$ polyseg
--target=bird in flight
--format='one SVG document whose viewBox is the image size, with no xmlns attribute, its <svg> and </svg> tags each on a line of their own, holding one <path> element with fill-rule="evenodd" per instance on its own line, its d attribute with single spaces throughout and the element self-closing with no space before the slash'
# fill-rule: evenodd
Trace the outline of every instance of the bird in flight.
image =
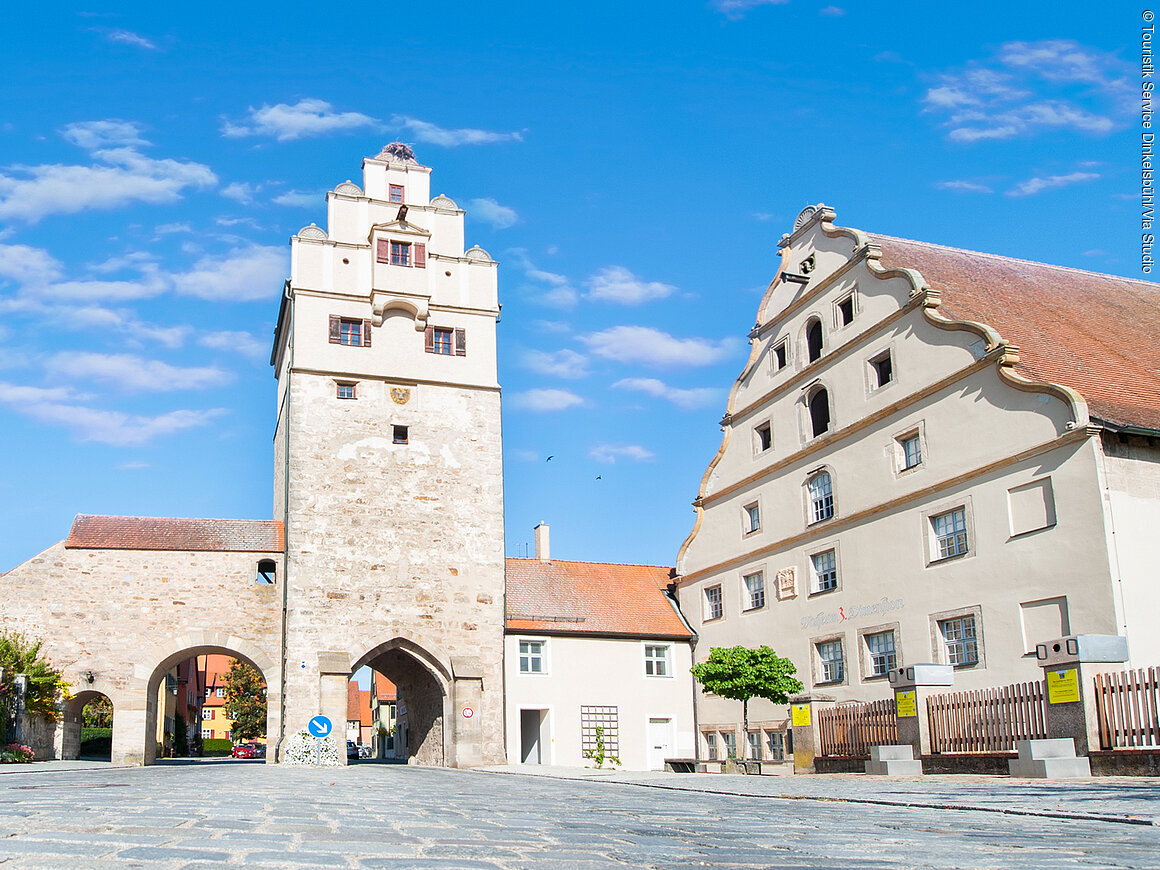
<svg viewBox="0 0 1160 870">
<path fill-rule="evenodd" d="M 550 462 L 554 457 L 554 455 L 549 455 L 546 460 L 546 462 Z"/>
</svg>

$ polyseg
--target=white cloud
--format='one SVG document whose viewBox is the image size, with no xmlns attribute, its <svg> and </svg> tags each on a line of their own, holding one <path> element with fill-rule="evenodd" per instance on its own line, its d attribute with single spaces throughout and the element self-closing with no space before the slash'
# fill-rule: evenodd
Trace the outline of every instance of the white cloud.
<svg viewBox="0 0 1160 870">
<path fill-rule="evenodd" d="M 335 112 L 329 102 L 317 99 L 302 99 L 294 105 L 287 104 L 263 105 L 260 109 L 249 108 L 249 124 L 235 124 L 226 120 L 223 126 L 223 136 L 234 138 L 253 136 L 271 136 L 280 141 L 288 141 L 311 136 L 318 136 L 379 125 L 373 117 L 357 112 Z"/>
<path fill-rule="evenodd" d="M 595 355 L 621 362 L 642 364 L 655 367 L 702 366 L 718 362 L 730 353 L 736 342 L 732 338 L 716 342 L 700 338 L 680 339 L 654 328 L 638 326 L 617 326 L 582 337 Z"/>
<path fill-rule="evenodd" d="M 599 444 L 589 449 L 589 457 L 599 462 L 607 464 L 614 464 L 618 458 L 639 462 L 650 461 L 656 457 L 650 450 L 638 445 L 621 445 Z"/>
<path fill-rule="evenodd" d="M 272 202 L 279 205 L 295 207 L 319 207 L 325 203 L 325 196 L 321 194 L 294 190 L 279 195 L 272 198 Z"/>
<path fill-rule="evenodd" d="M 82 442 L 94 442 L 117 446 L 140 446 L 158 438 L 203 425 L 225 413 L 225 409 L 193 410 L 180 410 L 150 417 L 73 405 L 47 402 L 16 406 L 16 410 L 41 422 L 63 426 L 71 430 L 75 439 Z"/>
<path fill-rule="evenodd" d="M 86 150 L 91 151 L 111 147 L 132 147 L 150 144 L 140 136 L 140 130 L 136 123 L 113 119 L 79 122 L 67 125 L 61 132 L 62 138 Z"/>
<path fill-rule="evenodd" d="M 569 349 L 563 349 L 552 352 L 536 350 L 529 351 L 523 355 L 523 366 L 542 375 L 571 379 L 578 379 L 586 377 L 589 373 L 587 369 L 587 359 L 583 355 Z"/>
<path fill-rule="evenodd" d="M 47 359 L 46 368 L 52 375 L 75 380 L 91 380 L 109 383 L 126 390 L 157 392 L 209 388 L 230 382 L 234 378 L 231 373 L 215 367 L 180 367 L 130 354 L 107 354 L 73 351 L 63 351 Z"/>
<path fill-rule="evenodd" d="M 222 188 L 220 192 L 223 197 L 233 200 L 244 205 L 252 204 L 254 195 L 261 187 L 247 183 L 239 182 L 234 182 Z"/>
<path fill-rule="evenodd" d="M 922 99 L 925 111 L 944 115 L 948 139 L 962 143 L 1003 140 L 1065 130 L 1101 135 L 1114 129 L 1125 121 L 1126 67 L 1115 55 L 1085 48 L 1068 40 L 1048 40 L 1039 42 L 1012 42 L 1004 44 L 993 58 L 970 62 L 962 69 L 939 74 L 935 86 L 929 88 Z"/>
<path fill-rule="evenodd" d="M 818 14 L 829 17 L 840 17 L 846 14 L 845 9 L 832 5 L 820 9 Z"/>
<path fill-rule="evenodd" d="M 146 38 L 127 30 L 118 29 L 106 32 L 106 38 L 112 42 L 129 45 L 150 50 L 157 50 L 156 44 Z"/>
<path fill-rule="evenodd" d="M 613 389 L 624 389 L 642 392 L 667 401 L 680 408 L 688 410 L 713 406 L 720 400 L 721 391 L 715 388 L 677 388 L 666 384 L 658 379 L 644 378 L 625 378 L 612 384 Z"/>
<path fill-rule="evenodd" d="M 524 449 L 516 449 L 510 451 L 509 455 L 514 458 L 524 462 L 535 462 L 539 460 L 539 455 L 536 451 Z"/>
<path fill-rule="evenodd" d="M 504 229 L 515 225 L 519 219 L 518 215 L 514 209 L 500 204 L 494 198 L 478 198 L 469 200 L 467 204 L 469 213 L 498 229 Z"/>
<path fill-rule="evenodd" d="M 173 276 L 176 288 L 181 293 L 213 301 L 233 301 L 237 302 L 264 301 L 276 299 L 283 286 L 289 264 L 287 253 L 282 246 L 253 246 L 236 249 L 223 256 L 205 256 L 199 260 L 190 272 Z"/>
<path fill-rule="evenodd" d="M 548 285 L 549 289 L 537 288 L 536 302 L 559 308 L 572 308 L 578 301 L 579 295 L 567 276 L 543 270 L 536 267 L 523 248 L 514 248 L 511 252 L 529 279 L 535 282 Z"/>
<path fill-rule="evenodd" d="M 17 405 L 50 402 L 68 401 L 75 398 L 74 393 L 71 387 L 40 388 L 0 382 L 0 402 Z"/>
<path fill-rule="evenodd" d="M 9 167 L 8 174 L 0 172 L 0 217 L 36 223 L 48 215 L 71 214 L 88 210 L 117 208 L 133 202 L 156 204 L 177 201 L 186 188 L 202 188 L 216 184 L 217 178 L 207 165 L 168 159 L 154 160 L 129 147 L 96 151 L 94 156 L 104 163 L 89 166 L 52 164 Z"/>
<path fill-rule="evenodd" d="M 1066 175 L 1059 175 L 1044 177 L 1035 177 L 1018 184 L 1011 190 L 1007 191 L 1007 195 L 1016 197 L 1033 195 L 1048 190 L 1056 189 L 1097 179 L 1101 176 L 1095 173 L 1074 172 Z"/>
<path fill-rule="evenodd" d="M 747 12 L 756 7 L 768 5 L 784 5 L 790 0 L 712 0 L 710 5 L 731 20 L 739 20 L 744 17 Z"/>
<path fill-rule="evenodd" d="M 114 467 L 119 470 L 137 470 L 150 467 L 150 464 L 146 462 L 138 460 L 119 463 Z"/>
<path fill-rule="evenodd" d="M 216 331 L 204 335 L 198 339 L 198 344 L 212 349 L 232 351 L 253 358 L 263 358 L 269 355 L 271 341 L 263 341 L 248 332 L 240 331 Z"/>
<path fill-rule="evenodd" d="M 567 390 L 550 388 L 537 388 L 514 394 L 510 397 L 509 403 L 511 407 L 540 412 L 547 412 L 564 410 L 583 405 L 584 401 L 581 397 Z"/>
<path fill-rule="evenodd" d="M 935 187 L 939 189 L 948 190 L 956 192 L 993 193 L 991 188 L 984 185 L 963 180 L 953 180 L 936 183 Z"/>
<path fill-rule="evenodd" d="M 491 144 L 510 141 L 523 142 L 523 137 L 521 132 L 496 132 L 470 128 L 446 129 L 429 122 L 402 115 L 396 115 L 391 118 L 391 126 L 405 128 L 420 142 L 448 147 L 467 145 Z"/>
<path fill-rule="evenodd" d="M 22 285 L 32 283 L 49 282 L 58 278 L 61 272 L 61 264 L 45 250 L 20 244 L 10 245 L 0 244 L 0 278 L 14 281 Z"/>
<path fill-rule="evenodd" d="M 154 230 L 157 234 L 164 235 L 182 233 L 187 234 L 193 232 L 191 225 L 187 222 L 175 222 L 173 223 L 168 223 L 156 226 Z"/>
<path fill-rule="evenodd" d="M 643 281 L 626 268 L 621 266 L 609 266 L 602 269 L 586 282 L 589 289 L 588 298 L 627 305 L 638 305 L 653 300 L 666 298 L 676 291 L 676 287 L 664 283 Z"/>
</svg>

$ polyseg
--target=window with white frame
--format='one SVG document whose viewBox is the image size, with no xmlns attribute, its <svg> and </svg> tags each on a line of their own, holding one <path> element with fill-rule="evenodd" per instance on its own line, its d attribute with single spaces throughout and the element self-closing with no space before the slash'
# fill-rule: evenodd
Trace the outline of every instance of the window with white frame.
<svg viewBox="0 0 1160 870">
<path fill-rule="evenodd" d="M 218 698 L 225 698 L 225 687 L 217 687 L 215 690 L 215 696 Z"/>
<path fill-rule="evenodd" d="M 342 399 L 356 399 L 356 383 L 340 382 L 337 385 L 337 398 Z"/>
<path fill-rule="evenodd" d="M 746 733 L 747 743 L 747 758 L 753 760 L 761 760 L 762 756 L 762 752 L 761 731 L 750 731 Z"/>
<path fill-rule="evenodd" d="M 657 645 L 645 644 L 644 649 L 645 675 L 653 677 L 665 677 L 670 676 L 669 657 L 670 645 Z"/>
<path fill-rule="evenodd" d="M 546 657 L 545 653 L 546 641 L 538 640 L 528 640 L 520 639 L 519 644 L 519 665 L 520 673 L 527 674 L 541 674 L 546 673 Z"/>
<path fill-rule="evenodd" d="M 908 470 L 916 467 L 921 464 L 923 459 L 920 434 L 916 431 L 907 434 L 897 439 L 901 452 L 902 470 Z"/>
<path fill-rule="evenodd" d="M 202 720 L 214 720 L 214 708 L 203 708 L 201 716 Z"/>
<path fill-rule="evenodd" d="M 731 731 L 726 732 L 720 732 L 721 739 L 726 753 L 726 758 L 737 758 L 736 743 L 736 733 Z"/>
<path fill-rule="evenodd" d="M 836 307 L 836 323 L 839 328 L 849 325 L 853 322 L 855 314 L 855 304 L 854 295 L 852 294 L 837 302 Z"/>
<path fill-rule="evenodd" d="M 974 615 L 965 615 L 958 617 L 941 620 L 938 623 L 943 645 L 946 663 L 956 667 L 978 664 L 979 659 L 979 646 Z"/>
<path fill-rule="evenodd" d="M 894 380 L 892 355 L 890 350 L 885 350 L 869 360 L 870 388 L 875 391 L 885 386 Z"/>
<path fill-rule="evenodd" d="M 762 453 L 770 449 L 772 445 L 772 430 L 770 421 L 765 421 L 754 428 L 754 452 L 757 454 Z"/>
<path fill-rule="evenodd" d="M 708 760 L 717 760 L 718 756 L 718 749 L 717 734 L 707 731 L 704 735 L 706 746 Z"/>
<path fill-rule="evenodd" d="M 931 516 L 930 522 L 935 544 L 932 554 L 932 562 L 966 554 L 968 550 L 968 535 L 965 507 L 960 507 L 949 511 Z"/>
<path fill-rule="evenodd" d="M 719 584 L 714 586 L 708 587 L 704 590 L 705 602 L 704 621 L 708 621 L 718 619 L 723 616 L 722 588 Z"/>
<path fill-rule="evenodd" d="M 766 746 L 769 760 L 780 761 L 784 759 L 785 753 L 785 734 L 781 731 L 766 731 Z"/>
<path fill-rule="evenodd" d="M 389 187 L 389 201 L 393 203 L 404 203 L 404 185 L 390 184 Z"/>
<path fill-rule="evenodd" d="M 829 519 L 834 516 L 834 503 L 832 478 L 828 471 L 820 471 L 809 478 L 807 486 L 810 506 L 810 524 Z"/>
<path fill-rule="evenodd" d="M 828 549 L 810 556 L 811 560 L 814 592 L 826 592 L 838 588 L 838 570 L 836 550 Z"/>
<path fill-rule="evenodd" d="M 863 635 L 866 647 L 869 676 L 884 676 L 897 666 L 897 660 L 894 630 L 871 633 Z"/>
<path fill-rule="evenodd" d="M 201 731 L 201 735 L 203 739 L 212 739 L 213 733 L 212 729 L 208 728 L 203 728 Z"/>
<path fill-rule="evenodd" d="M 761 526 L 759 506 L 757 502 L 747 505 L 743 508 L 744 514 L 743 520 L 744 526 L 744 534 L 750 534 L 759 531 Z"/>
<path fill-rule="evenodd" d="M 818 673 L 820 683 L 835 683 L 844 681 L 844 657 L 841 639 L 818 642 L 816 646 L 819 666 Z"/>
<path fill-rule="evenodd" d="M 764 607 L 765 603 L 765 588 L 763 571 L 743 576 L 746 599 L 746 610 L 755 610 Z"/>
</svg>

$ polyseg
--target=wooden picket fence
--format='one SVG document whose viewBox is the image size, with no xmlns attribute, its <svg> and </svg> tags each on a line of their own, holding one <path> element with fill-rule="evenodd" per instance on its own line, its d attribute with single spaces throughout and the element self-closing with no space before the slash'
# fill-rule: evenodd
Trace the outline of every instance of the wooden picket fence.
<svg viewBox="0 0 1160 870">
<path fill-rule="evenodd" d="M 1118 673 L 1096 674 L 1095 679 L 1095 694 L 1101 749 L 1124 749 L 1160 746 L 1160 667 Z"/>
<path fill-rule="evenodd" d="M 868 755 L 872 746 L 893 744 L 897 742 L 897 723 L 894 697 L 879 701 L 859 704 L 844 705 L 819 711 L 819 729 L 821 733 L 822 756 L 859 756 Z"/>
<path fill-rule="evenodd" d="M 932 753 L 976 753 L 1014 751 L 1016 740 L 1041 739 L 1046 738 L 1044 683 L 1037 681 L 994 688 L 939 695 L 928 698 L 928 711 Z"/>
</svg>

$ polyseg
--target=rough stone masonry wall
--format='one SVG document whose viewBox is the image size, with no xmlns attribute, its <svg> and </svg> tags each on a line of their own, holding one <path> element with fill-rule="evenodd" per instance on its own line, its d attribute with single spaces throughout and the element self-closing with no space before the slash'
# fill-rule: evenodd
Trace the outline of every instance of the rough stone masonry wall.
<svg viewBox="0 0 1160 870">
<path fill-rule="evenodd" d="M 318 650 L 348 651 L 353 667 L 381 645 L 401 637 L 420 647 L 446 667 L 454 656 L 478 657 L 483 669 L 483 694 L 476 712 L 482 726 L 484 762 L 504 759 L 502 661 L 504 580 L 500 400 L 498 391 L 424 385 L 412 386 L 409 400 L 400 406 L 391 399 L 387 382 L 360 381 L 357 401 L 337 400 L 331 377 L 293 374 L 291 444 L 287 646 L 286 729 L 292 733 L 319 711 Z M 409 426 L 409 444 L 392 444 L 392 425 Z"/>
<path fill-rule="evenodd" d="M 165 657 L 212 639 L 224 641 L 236 651 L 274 663 L 274 672 L 265 676 L 276 687 L 279 677 L 280 591 L 277 586 L 255 586 L 257 561 L 281 554 L 66 549 L 62 541 L 5 575 L 0 603 L 0 630 L 17 631 L 44 641 L 43 651 L 55 667 L 61 668 L 74 691 L 93 689 L 107 695 L 115 706 L 114 739 L 120 744 L 131 737 L 143 745 L 146 696 L 142 686 Z M 91 686 L 82 678 L 87 670 L 95 676 Z M 134 733 L 117 733 L 117 728 L 132 728 Z"/>
</svg>

